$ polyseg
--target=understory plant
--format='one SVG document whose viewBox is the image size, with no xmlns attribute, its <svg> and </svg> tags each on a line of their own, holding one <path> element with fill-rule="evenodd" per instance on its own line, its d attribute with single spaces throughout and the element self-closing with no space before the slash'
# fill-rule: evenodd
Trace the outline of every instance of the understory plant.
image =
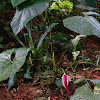
<svg viewBox="0 0 100 100">
<path fill-rule="evenodd" d="M 97 35 L 95 36 L 100 37 L 100 24 L 98 20 L 96 19 L 99 17 L 100 17 L 99 13 L 98 15 L 99 9 L 95 7 L 97 6 L 89 7 L 92 6 L 88 4 L 87 6 L 87 2 L 85 0 L 81 1 L 83 0 L 75 0 L 74 5 L 74 10 L 75 12 L 79 12 L 79 13 L 78 17 L 77 15 L 72 17 L 67 18 L 63 20 L 64 27 L 65 27 L 71 30 L 80 34 L 88 36 L 86 35 Z M 80 3 L 80 5 L 77 5 L 77 1 L 81 2 Z M 92 0 L 93 3 L 94 0 Z"/>
<path fill-rule="evenodd" d="M 0 81 L 6 80 L 7 79 L 11 76 L 15 74 L 24 64 L 26 60 L 27 55 L 29 58 L 29 60 L 32 66 L 32 59 L 36 57 L 40 51 L 39 51 L 41 47 L 43 41 L 48 32 L 51 31 L 52 28 L 56 25 L 58 24 L 56 23 L 54 23 L 49 26 L 46 30 L 44 34 L 42 35 L 36 48 L 34 46 L 32 38 L 31 29 L 29 23 L 29 21 L 46 10 L 49 6 L 49 4 L 50 0 L 29 0 L 31 1 L 25 0 L 18 1 L 14 0 L 12 0 L 10 1 L 14 8 L 15 6 L 16 10 L 16 11 L 11 23 L 11 26 L 13 33 L 11 32 L 9 32 L 9 28 L 5 28 L 5 30 L 17 40 L 23 47 L 19 48 L 15 48 L 8 50 L 7 50 L 0 54 L 0 60 L 1 58 L 0 63 L 1 63 L 0 66 Z M 26 47 L 19 38 L 18 35 L 24 27 L 25 27 L 28 33 L 26 34 L 25 35 L 26 38 L 29 44 L 29 47 Z M 30 67 L 29 69 L 28 67 L 28 73 L 29 71 Z M 61 1 L 60 3 L 62 3 Z M 15 66 L 17 67 L 14 67 Z"/>
<path fill-rule="evenodd" d="M 9 31 L 9 28 L 5 28 L 5 30 L 17 40 L 23 47 L 19 48 L 13 48 L 5 51 L 0 54 L 0 81 L 1 81 L 5 80 L 9 78 L 8 86 L 8 90 L 9 89 L 14 85 L 15 79 L 16 74 L 18 71 L 24 64 L 27 58 L 28 61 L 29 59 L 30 64 L 25 68 L 26 70 L 25 78 L 31 78 L 30 71 L 33 64 L 33 60 L 32 59 L 36 58 L 37 54 L 38 56 L 41 49 L 42 43 L 44 39 L 47 34 L 57 23 L 52 24 L 48 27 L 47 28 L 45 32 L 41 37 L 38 43 L 36 49 L 34 46 L 30 28 L 29 21 L 46 10 L 49 5 L 49 0 L 29 0 L 31 1 L 25 0 L 18 1 L 14 0 L 11 0 L 11 4 L 16 8 L 16 12 L 13 19 L 11 23 L 11 28 L 12 26 L 13 33 Z M 25 35 L 26 38 L 29 44 L 29 47 L 25 46 L 19 38 L 18 35 L 20 32 L 24 27 L 25 27 L 28 33 L 26 34 Z"/>
<path fill-rule="evenodd" d="M 70 2 L 66 0 L 58 0 L 54 1 L 50 7 L 50 9 L 48 10 L 45 9 L 49 8 L 49 6 L 50 0 L 10 0 L 11 4 L 16 8 L 16 11 L 11 23 L 12 32 L 7 31 L 10 29 L 5 28 L 5 30 L 17 40 L 22 46 L 21 48 L 13 48 L 5 51 L 0 54 L 0 82 L 9 78 L 8 85 L 8 89 L 10 89 L 14 84 L 16 77 L 17 73 L 18 73 L 20 68 L 25 65 L 26 68 L 25 69 L 24 77 L 27 78 L 32 78 L 30 73 L 31 67 L 34 67 L 34 59 L 38 56 L 40 56 L 39 59 L 43 58 L 45 63 L 46 61 L 46 57 L 44 56 L 41 57 L 40 54 L 42 46 L 43 41 L 49 31 L 50 33 L 51 51 L 53 67 L 52 69 L 56 74 L 58 70 L 56 64 L 56 59 L 54 54 L 55 54 L 52 49 L 52 36 L 51 31 L 54 26 L 58 25 L 58 23 L 50 23 L 49 19 L 47 19 L 49 24 L 46 28 L 45 32 L 41 36 L 37 45 L 35 44 L 34 44 L 32 36 L 30 24 L 29 22 L 38 15 L 39 15 L 45 11 L 45 17 L 49 10 L 50 10 L 53 9 L 62 9 L 62 11 L 68 11 L 71 13 L 75 13 L 76 11 L 76 5 L 78 8 L 86 9 L 86 11 L 84 12 L 80 12 L 79 15 L 78 15 L 71 17 L 69 13 L 69 18 L 67 15 L 66 17 L 68 18 L 64 19 L 63 20 L 63 26 L 71 30 L 80 34 L 82 35 L 76 36 L 76 38 L 72 40 L 73 48 L 73 58 L 75 64 L 80 53 L 81 52 L 76 49 L 78 43 L 82 36 L 83 37 L 84 37 L 88 35 L 95 35 L 98 37 L 100 37 L 100 24 L 98 20 L 97 20 L 100 15 L 95 11 L 99 11 L 98 10 L 96 7 L 92 8 L 87 5 L 87 3 L 85 0 L 70 0 L 73 1 L 73 4 Z M 28 42 L 29 46 L 27 46 L 19 39 L 18 34 L 21 32 L 24 27 L 27 31 L 26 35 L 25 33 L 24 35 Z M 82 87 L 81 88 L 81 89 L 85 90 L 80 92 L 82 93 L 81 94 L 88 89 L 89 89 L 89 91 L 90 97 L 93 93 L 89 86 L 88 82 Z M 66 78 L 66 74 L 63 74 L 64 80 L 65 85 L 64 86 L 68 93 L 70 93 L 69 89 L 65 87 L 67 87 Z M 100 57 L 98 57 L 97 64 L 99 63 L 100 59 Z M 76 90 L 75 92 L 77 95 L 77 91 L 81 91 L 79 87 L 79 90 Z M 77 6 L 77 2 L 77 1 L 81 3 Z M 71 98 L 71 100 L 75 100 L 73 98 L 75 95 Z M 81 99 L 82 99 L 86 96 L 83 97 L 82 95 Z M 74 67 L 77 67 L 79 63 Z M 83 87 L 85 87 L 87 88 L 83 89 Z M 73 10 L 72 12 L 72 8 L 73 6 Z M 96 89 L 93 91 L 97 91 Z M 86 100 L 86 97 L 85 99 L 83 100 Z M 87 99 L 88 100 L 90 100 L 91 99 Z"/>
</svg>

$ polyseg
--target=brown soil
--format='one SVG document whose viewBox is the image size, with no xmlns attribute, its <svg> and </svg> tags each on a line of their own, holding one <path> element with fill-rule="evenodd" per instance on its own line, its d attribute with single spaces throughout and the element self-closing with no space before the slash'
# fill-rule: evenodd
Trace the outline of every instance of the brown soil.
<svg viewBox="0 0 100 100">
<path fill-rule="evenodd" d="M 16 84 L 10 91 L 9 93 L 7 89 L 7 84 L 1 83 L 0 86 L 0 100 L 34 100 L 34 98 L 41 97 L 46 97 L 48 93 L 47 91 L 48 91 L 50 85 L 53 85 L 51 84 L 50 83 L 48 87 L 48 85 L 44 86 L 43 83 L 39 83 L 38 85 L 33 85 L 33 84 L 32 80 L 31 82 L 26 82 L 21 79 L 20 78 L 19 85 L 17 83 L 17 87 Z M 100 53 L 95 53 L 95 51 L 100 51 L 100 42 L 97 41 L 100 41 L 100 39 L 96 38 L 95 40 L 92 36 L 92 38 L 88 37 L 84 39 L 84 42 L 83 40 L 81 41 L 80 42 L 83 47 L 82 46 L 84 53 L 84 54 L 87 58 L 88 57 L 93 60 L 96 60 L 99 54 Z M 90 70 L 84 71 L 83 71 L 78 65 L 77 71 L 79 72 L 77 72 L 80 76 L 84 76 L 85 78 L 89 80 L 92 79 L 96 79 L 100 80 L 100 68 L 99 70 L 95 70 L 94 72 L 94 69 L 98 67 L 94 66 L 89 69 Z M 50 90 L 53 92 L 51 92 L 49 91 L 50 94 L 53 99 L 51 100 L 65 100 L 64 96 L 67 95 L 67 94 L 64 89 L 61 88 L 59 92 L 56 92 L 55 89 L 57 88 L 54 88 Z M 70 91 L 74 92 L 76 87 L 71 83 L 70 85 L 70 89 L 73 89 Z"/>
</svg>

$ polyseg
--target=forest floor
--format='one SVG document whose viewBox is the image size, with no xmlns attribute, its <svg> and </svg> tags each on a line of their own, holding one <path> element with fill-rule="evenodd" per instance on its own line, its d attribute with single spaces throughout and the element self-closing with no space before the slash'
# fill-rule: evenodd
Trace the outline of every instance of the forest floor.
<svg viewBox="0 0 100 100">
<path fill-rule="evenodd" d="M 65 99 L 64 96 L 67 95 L 67 94 L 64 88 L 60 87 L 59 91 L 57 91 L 57 87 L 55 86 L 54 81 L 48 84 L 34 79 L 28 80 L 24 80 L 24 79 L 19 77 L 18 79 L 17 77 L 16 83 L 10 91 L 8 91 L 7 87 L 8 85 L 6 81 L 0 83 L 0 100 L 47 100 L 45 99 L 49 96 L 51 96 L 51 99 L 49 100 L 67 100 L 69 99 Z M 99 54 L 94 52 L 96 51 L 100 51 L 100 40 L 96 38 L 92 37 L 91 39 L 91 37 L 87 37 L 86 39 L 85 37 L 85 43 L 81 43 L 83 42 L 81 40 L 80 42 L 83 47 L 82 46 L 84 53 L 84 55 L 88 57 L 93 60 L 97 58 Z M 97 67 L 95 66 L 90 66 L 91 68 L 89 70 L 85 71 L 83 71 L 81 67 L 78 67 L 77 69 L 77 73 L 79 76 L 83 76 L 84 77 L 88 80 L 92 79 L 99 80 L 100 80 L 100 69 L 98 70 L 93 70 Z M 76 87 L 72 84 L 74 83 L 72 81 L 69 86 L 69 87 L 71 91 L 71 93 L 69 97 L 74 93 Z M 66 70 L 66 72 L 72 73 L 72 71 L 70 70 Z M 92 84 L 90 84 L 92 88 L 93 87 Z M 36 82 L 36 83 L 34 82 L 35 80 Z"/>
</svg>

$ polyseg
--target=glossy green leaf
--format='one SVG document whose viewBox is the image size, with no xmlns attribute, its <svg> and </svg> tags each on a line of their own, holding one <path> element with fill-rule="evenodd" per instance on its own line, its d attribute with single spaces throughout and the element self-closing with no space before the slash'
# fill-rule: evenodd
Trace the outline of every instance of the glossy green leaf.
<svg viewBox="0 0 100 100">
<path fill-rule="evenodd" d="M 8 90 L 13 86 L 14 86 L 16 78 L 16 73 L 14 73 L 14 74 L 10 76 L 8 83 Z"/>
<path fill-rule="evenodd" d="M 83 17 L 81 16 L 76 16 L 68 18 L 67 18 L 63 20 L 64 27 L 65 27 L 71 30 L 80 34 L 87 35 L 95 35 L 99 37 L 100 37 L 100 24 L 94 17 L 90 16 Z"/>
<path fill-rule="evenodd" d="M 25 1 L 27 0 L 11 0 L 11 2 L 14 7 L 20 4 Z"/>
<path fill-rule="evenodd" d="M 0 56 L 0 81 L 6 80 L 8 78 L 19 70 L 23 65 L 26 59 L 26 57 L 28 53 L 29 50 L 25 48 L 19 48 L 17 49 L 13 49 L 7 50 L 1 53 Z M 12 60 L 12 56 L 14 56 L 13 58 Z"/>
<path fill-rule="evenodd" d="M 49 0 L 35 0 L 29 5 L 31 6 L 27 6 L 25 7 L 21 10 L 22 9 L 17 9 L 14 17 L 11 23 L 11 25 L 13 32 L 17 35 L 23 28 L 28 22 L 36 16 L 40 14 L 46 10 L 46 9 L 49 5 Z"/>
<path fill-rule="evenodd" d="M 69 99 L 71 100 L 93 100 L 93 93 L 89 86 L 88 82 L 87 84 L 84 85 L 75 90 L 75 91 L 74 95 Z"/>
</svg>

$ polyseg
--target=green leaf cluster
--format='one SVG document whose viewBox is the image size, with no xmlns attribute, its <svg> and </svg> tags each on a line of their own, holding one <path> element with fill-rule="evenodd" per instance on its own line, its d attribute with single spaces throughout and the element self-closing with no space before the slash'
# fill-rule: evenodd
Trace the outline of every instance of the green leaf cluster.
<svg viewBox="0 0 100 100">
<path fill-rule="evenodd" d="M 63 9 L 72 10 L 73 6 L 73 4 L 69 1 L 63 1 L 63 2 L 59 0 L 60 1 L 55 1 L 50 7 L 50 9 Z"/>
</svg>

